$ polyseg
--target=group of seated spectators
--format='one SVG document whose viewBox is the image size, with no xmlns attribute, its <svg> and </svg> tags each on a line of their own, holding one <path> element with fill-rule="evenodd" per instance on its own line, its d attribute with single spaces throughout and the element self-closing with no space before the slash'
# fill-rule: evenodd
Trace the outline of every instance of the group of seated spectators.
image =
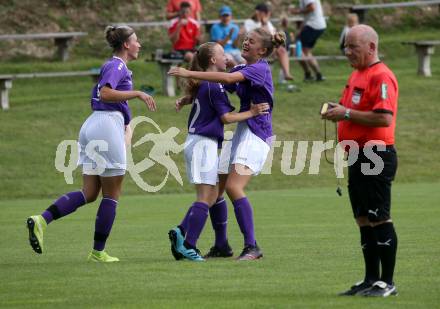
<svg viewBox="0 0 440 309">
<path fill-rule="evenodd" d="M 298 51 L 294 54 L 298 57 L 302 57 L 299 63 L 304 72 L 304 81 L 322 81 L 326 79 L 321 73 L 318 62 L 312 54 L 312 50 L 318 39 L 324 32 L 327 27 L 320 0 L 298 0 L 299 7 L 289 6 L 288 13 L 304 15 L 304 20 L 296 35 L 288 30 L 288 17 L 281 18 L 281 30 L 286 33 L 286 46 L 278 47 L 272 55 L 273 59 L 277 59 L 280 64 L 283 80 L 293 80 L 290 70 L 289 55 L 291 43 L 297 42 Z M 256 5 L 255 10 L 251 17 L 245 21 L 241 29 L 232 19 L 233 13 L 230 7 L 225 5 L 219 9 L 219 22 L 212 25 L 209 31 L 209 41 L 217 42 L 223 46 L 228 59 L 228 63 L 230 67 L 246 62 L 241 56 L 240 48 L 241 41 L 247 33 L 257 28 L 263 28 L 273 34 L 277 31 L 270 20 L 271 16 L 270 7 L 264 3 Z M 169 0 L 167 6 L 167 19 L 171 19 L 168 34 L 173 46 L 172 56 L 180 58 L 187 62 L 191 61 L 197 45 L 202 43 L 200 23 L 202 8 L 199 0 Z M 340 45 L 342 53 L 344 53 L 344 40 L 347 30 L 358 23 L 357 14 L 348 14 L 347 23 L 341 34 Z"/>
<path fill-rule="evenodd" d="M 241 56 L 240 47 L 240 40 L 247 32 L 261 27 L 266 29 L 271 33 L 275 33 L 276 29 L 270 21 L 271 12 L 269 7 L 265 4 L 258 4 L 252 17 L 246 20 L 241 28 L 232 21 L 232 9 L 228 6 L 222 6 L 219 11 L 219 22 L 211 26 L 209 40 L 216 42 L 222 45 L 228 58 L 228 63 L 231 67 L 245 62 Z M 199 22 L 202 8 L 199 0 L 169 0 L 167 7 L 167 18 L 171 19 L 168 34 L 172 44 L 173 52 L 175 56 L 180 57 L 185 61 L 190 62 L 197 45 L 201 42 L 201 31 Z M 290 73 L 288 54 L 286 47 L 279 47 L 274 54 L 279 59 L 284 76 L 287 81 L 293 79 Z"/>
</svg>

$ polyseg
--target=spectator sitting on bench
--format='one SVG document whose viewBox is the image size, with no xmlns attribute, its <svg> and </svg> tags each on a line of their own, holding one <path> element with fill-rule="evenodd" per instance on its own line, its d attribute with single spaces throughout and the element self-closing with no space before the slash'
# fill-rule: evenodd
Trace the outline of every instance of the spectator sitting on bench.
<svg viewBox="0 0 440 309">
<path fill-rule="evenodd" d="M 254 15 L 249 19 L 245 20 L 243 28 L 245 34 L 257 28 L 264 28 L 272 34 L 276 33 L 276 29 L 270 21 L 270 17 L 271 13 L 270 9 L 266 4 L 263 3 L 256 5 Z M 280 65 L 284 75 L 284 79 L 289 80 L 293 80 L 293 77 L 290 73 L 290 65 L 288 56 L 288 52 L 284 46 L 279 46 L 281 47 L 275 48 L 274 55 L 279 59 Z"/>
<path fill-rule="evenodd" d="M 232 22 L 232 9 L 228 6 L 222 6 L 219 12 L 220 18 L 220 22 L 213 25 L 210 33 L 211 37 L 211 41 L 216 42 L 223 46 L 225 54 L 228 59 L 228 66 L 232 67 L 238 64 L 246 63 L 245 61 L 241 56 L 241 52 L 238 47 L 239 43 L 239 28 L 236 24 Z"/>
<path fill-rule="evenodd" d="M 180 7 L 182 2 L 187 2 L 190 4 L 191 8 L 191 12 L 190 16 L 200 22 L 201 18 L 202 7 L 199 0 L 169 0 L 167 4 L 166 11 L 166 18 L 169 20 L 173 19 L 179 16 L 180 12 Z"/>
<path fill-rule="evenodd" d="M 354 26 L 359 24 L 359 19 L 357 14 L 355 13 L 349 13 L 351 14 L 347 14 L 346 23 L 341 33 L 339 41 L 339 46 L 341 51 L 344 56 L 345 54 L 345 48 L 344 43 L 345 45 L 345 39 L 346 35 L 350 29 L 351 28 Z"/>
<path fill-rule="evenodd" d="M 190 17 L 191 11 L 191 5 L 187 2 L 182 2 L 180 5 L 180 16 L 172 20 L 171 19 L 171 24 L 168 30 L 168 34 L 171 41 L 173 45 L 173 52 L 178 54 L 187 62 L 191 62 L 197 44 L 199 40 L 200 34 L 200 27 L 198 22 L 194 19 Z"/>
</svg>

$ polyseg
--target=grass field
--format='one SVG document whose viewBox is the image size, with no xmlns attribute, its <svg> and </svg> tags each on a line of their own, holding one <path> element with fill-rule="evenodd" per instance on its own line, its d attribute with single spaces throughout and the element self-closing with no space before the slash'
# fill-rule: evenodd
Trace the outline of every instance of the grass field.
<svg viewBox="0 0 440 309">
<path fill-rule="evenodd" d="M 438 126 L 440 122 L 440 55 L 438 51 L 432 57 L 432 79 L 416 76 L 417 59 L 411 47 L 402 45 L 401 41 L 413 39 L 438 39 L 438 28 L 415 29 L 382 31 L 380 47 L 386 62 L 394 71 L 399 81 L 400 93 L 396 140 L 399 157 L 399 167 L 393 194 L 393 214 L 399 238 L 399 248 L 395 280 L 400 293 L 399 297 L 382 300 L 373 300 L 358 298 L 342 298 L 334 296 L 362 277 L 362 262 L 357 229 L 353 222 L 346 191 L 341 199 L 336 196 L 333 167 L 322 162 L 319 175 L 308 175 L 308 161 L 305 171 L 297 176 L 283 175 L 280 166 L 282 147 L 275 149 L 272 173 L 254 178 L 249 187 L 249 197 L 255 207 L 256 235 L 265 255 L 264 260 L 248 263 L 239 263 L 232 260 L 218 260 L 200 264 L 174 261 L 170 255 L 167 234 L 168 229 L 179 222 L 193 198 L 193 189 L 185 179 L 182 153 L 173 155 L 185 184 L 181 187 L 172 177 L 158 194 L 144 193 L 127 175 L 115 225 L 109 242 L 108 251 L 123 261 L 114 265 L 96 265 L 84 261 L 91 247 L 97 203 L 90 205 L 49 227 L 46 239 L 47 252 L 41 256 L 34 254 L 29 247 L 24 223 L 27 216 L 39 213 L 62 193 L 78 189 L 81 185 L 80 172 L 76 171 L 73 185 L 66 184 L 63 175 L 54 168 L 56 146 L 63 140 L 76 139 L 81 124 L 90 113 L 89 104 L 92 81 L 87 78 L 68 78 L 16 80 L 11 91 L 11 109 L 0 114 L 0 307 L 88 307 L 198 308 L 203 307 L 234 308 L 349 308 L 386 306 L 392 308 L 439 308 L 440 298 L 440 214 Z M 283 85 L 276 84 L 274 123 L 278 141 L 319 141 L 323 139 L 322 123 L 318 115 L 319 105 L 327 100 L 337 100 L 351 70 L 345 61 L 321 63 L 327 81 L 320 84 L 304 84 L 298 64 L 292 66 L 300 91 L 288 93 Z M 173 126 L 182 130 L 175 140 L 182 144 L 186 135 L 187 110 L 180 114 L 173 112 L 174 100 L 160 94 L 159 71 L 155 64 L 139 60 L 129 64 L 134 73 L 135 88 L 147 83 L 159 90 L 155 97 L 159 110 L 151 115 L 138 100 L 130 103 L 134 116 L 149 115 L 164 131 Z M 1 62 L 0 73 L 83 70 L 101 66 L 103 59 L 74 56 L 71 61 L 64 63 L 40 60 Z M 337 50 L 337 36 L 325 35 L 317 46 L 317 54 L 335 54 Z M 242 248 L 242 240 L 230 206 L 230 241 L 237 255 Z M 153 185 L 163 180 L 165 170 L 157 165 L 141 175 Z M 198 244 L 204 253 L 211 245 L 212 233 L 209 223 Z M 134 150 L 135 163 L 146 157 L 151 143 Z M 134 142 L 153 128 L 145 126 L 135 133 Z M 279 70 L 275 65 L 274 81 Z"/>
<path fill-rule="evenodd" d="M 90 113 L 90 92 L 93 85 L 90 78 L 72 78 L 15 80 L 11 93 L 11 109 L 6 112 L 0 111 L 0 173 L 1 177 L 0 198 L 54 197 L 61 193 L 80 186 L 80 173 L 77 171 L 74 185 L 67 185 L 62 174 L 55 169 L 54 162 L 57 145 L 65 139 L 76 140 L 81 125 Z M 440 121 L 440 86 L 440 52 L 432 56 L 433 78 L 424 78 L 416 75 L 417 58 L 411 47 L 402 45 L 400 41 L 416 38 L 434 39 L 435 32 L 424 29 L 401 33 L 384 33 L 381 39 L 381 49 L 385 56 L 385 61 L 396 73 L 400 88 L 399 110 L 397 119 L 396 140 L 400 163 L 398 182 L 431 182 L 437 180 L 440 167 L 437 126 Z M 297 63 L 293 67 L 293 73 L 300 80 L 296 82 L 301 92 L 288 93 L 283 85 L 276 85 L 276 99 L 274 113 L 274 131 L 280 141 L 309 141 L 309 156 L 312 141 L 323 140 L 322 122 L 317 114 L 321 103 L 329 100 L 337 101 L 351 69 L 345 61 L 320 63 L 328 80 L 323 84 L 306 84 L 301 81 L 302 74 Z M 134 73 L 135 88 L 143 84 L 151 84 L 159 91 L 155 98 L 159 107 L 157 113 L 149 113 L 139 100 L 130 101 L 134 116 L 145 115 L 151 117 L 164 131 L 173 126 L 181 130 L 175 141 L 182 144 L 186 136 L 186 126 L 188 109 L 180 114 L 174 113 L 174 99 L 161 96 L 158 67 L 153 63 L 146 63 L 141 59 L 129 64 Z M 330 165 L 322 163 L 319 175 L 308 175 L 307 170 L 297 176 L 287 176 L 281 173 L 280 163 L 282 146 L 274 150 L 274 162 L 271 175 L 262 175 L 251 182 L 250 189 L 285 189 L 317 185 L 331 186 L 334 182 L 334 172 Z M 11 63 L 2 64 L 2 72 L 57 71 L 82 70 L 100 66 L 102 59 L 85 59 L 66 63 L 43 62 Z M 172 177 L 160 192 L 165 193 L 188 192 L 193 191 L 186 181 L 183 165 L 183 157 L 181 153 L 171 155 L 177 163 L 184 182 L 183 188 Z M 166 170 L 158 164 L 141 175 L 152 184 L 160 183 Z M 139 194 L 143 193 L 128 176 L 123 190 L 128 194 Z M 133 151 L 137 162 L 144 158 L 151 147 L 150 143 Z M 332 45 L 336 49 L 335 41 L 327 40 L 320 43 L 320 53 L 330 53 Z M 155 128 L 144 126 L 135 132 L 134 141 Z M 274 67 L 274 81 L 278 75 L 278 68 Z M 231 100 L 237 104 L 236 95 L 230 95 Z M 292 154 L 296 155 L 296 143 Z M 227 128 L 234 129 L 234 125 Z"/>
<path fill-rule="evenodd" d="M 375 308 L 383 306 L 391 308 L 437 308 L 440 300 L 439 227 L 439 183 L 395 185 L 393 201 L 394 219 L 399 238 L 399 245 L 395 279 L 400 295 L 383 300 L 339 297 L 335 295 L 362 277 L 363 267 L 357 229 L 353 222 L 347 196 L 337 197 L 332 188 L 309 188 L 305 189 L 251 192 L 250 198 L 255 207 L 256 237 L 265 254 L 262 260 L 251 262 L 238 262 L 231 259 L 213 260 L 203 263 L 194 263 L 186 261 L 175 262 L 169 251 L 167 231 L 180 220 L 194 196 L 188 194 L 131 196 L 122 198 L 117 217 L 107 248 L 110 253 L 121 258 L 121 263 L 106 265 L 85 262 L 91 245 L 97 203 L 79 209 L 76 213 L 50 225 L 46 231 L 45 244 L 47 252 L 41 256 L 34 253 L 28 244 L 25 223 L 26 216 L 40 212 L 51 200 L 1 200 L 0 239 L 0 270 L 1 274 L 0 295 L 0 307 L 36 308 L 40 307 L 125 308 L 135 307 L 154 308 Z M 230 206 L 229 238 L 236 255 L 240 250 L 243 242 Z M 208 222 L 198 244 L 203 252 L 209 249 L 213 235 Z"/>
</svg>

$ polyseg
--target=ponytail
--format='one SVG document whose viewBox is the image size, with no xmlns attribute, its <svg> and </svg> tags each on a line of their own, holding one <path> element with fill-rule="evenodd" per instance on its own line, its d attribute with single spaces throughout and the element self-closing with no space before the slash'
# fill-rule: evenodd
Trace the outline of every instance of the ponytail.
<svg viewBox="0 0 440 309">
<path fill-rule="evenodd" d="M 219 43 L 212 42 L 208 42 L 199 46 L 198 50 L 195 52 L 190 65 L 190 71 L 206 71 L 210 65 L 210 61 L 214 54 L 214 48 Z M 196 79 L 187 79 L 185 83 L 185 94 L 191 97 L 191 101 L 195 99 L 200 86 L 201 81 Z"/>
</svg>

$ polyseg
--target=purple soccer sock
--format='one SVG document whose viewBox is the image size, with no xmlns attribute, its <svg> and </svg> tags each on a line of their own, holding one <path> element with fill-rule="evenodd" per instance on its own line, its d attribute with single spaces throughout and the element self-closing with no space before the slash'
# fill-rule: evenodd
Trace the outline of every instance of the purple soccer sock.
<svg viewBox="0 0 440 309">
<path fill-rule="evenodd" d="M 180 229 L 181 229 L 183 234 L 184 234 L 188 231 L 189 217 L 192 209 L 192 205 L 188 210 L 184 218 L 179 225 Z"/>
<path fill-rule="evenodd" d="M 195 247 L 198 239 L 202 231 L 208 217 L 209 207 L 207 204 L 200 202 L 194 202 L 189 215 L 188 222 L 188 229 L 186 235 L 185 241 L 191 246 Z"/>
<path fill-rule="evenodd" d="M 82 191 L 78 191 L 74 192 L 71 192 L 64 195 L 59 198 L 48 208 L 42 213 L 43 217 L 48 224 L 53 221 L 65 216 L 73 212 L 78 208 L 82 206 L 87 203 L 86 199 Z"/>
<path fill-rule="evenodd" d="M 218 248 L 222 248 L 226 247 L 228 243 L 227 238 L 227 205 L 225 199 L 221 196 L 216 202 L 209 210 L 210 217 L 211 221 L 215 234 L 215 246 Z"/>
<path fill-rule="evenodd" d="M 98 209 L 95 223 L 94 244 L 93 249 L 100 251 L 104 250 L 105 244 L 108 237 L 112 228 L 113 223 L 116 215 L 116 209 L 118 202 L 115 200 L 108 198 L 103 198 Z"/>
<path fill-rule="evenodd" d="M 241 231 L 244 236 L 244 246 L 250 245 L 254 246 L 256 243 L 254 234 L 253 213 L 252 208 L 246 196 L 242 198 L 234 201 L 233 202 L 235 215 Z"/>
</svg>

